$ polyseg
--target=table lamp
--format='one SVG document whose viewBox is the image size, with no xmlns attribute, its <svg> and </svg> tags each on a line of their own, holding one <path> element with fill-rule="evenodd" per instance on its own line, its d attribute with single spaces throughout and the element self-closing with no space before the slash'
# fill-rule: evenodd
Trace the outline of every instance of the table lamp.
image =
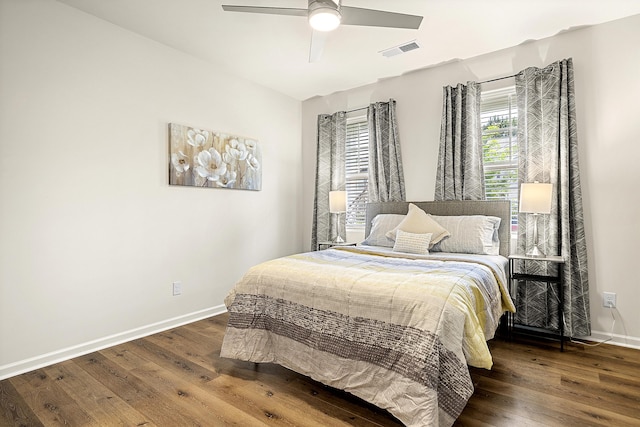
<svg viewBox="0 0 640 427">
<path fill-rule="evenodd" d="M 543 257 L 547 256 L 538 248 L 538 218 L 540 214 L 550 214 L 551 210 L 552 196 L 552 184 L 548 183 L 541 183 L 537 182 L 531 183 L 522 183 L 520 189 L 519 212 L 533 214 L 534 218 L 533 229 L 533 246 L 530 250 L 526 252 L 526 256 L 537 257 Z"/>
<path fill-rule="evenodd" d="M 337 229 L 336 235 L 333 240 L 334 243 L 344 243 L 345 241 L 340 235 L 340 217 L 342 213 L 346 212 L 347 196 L 346 191 L 329 191 L 329 212 L 337 215 Z"/>
</svg>

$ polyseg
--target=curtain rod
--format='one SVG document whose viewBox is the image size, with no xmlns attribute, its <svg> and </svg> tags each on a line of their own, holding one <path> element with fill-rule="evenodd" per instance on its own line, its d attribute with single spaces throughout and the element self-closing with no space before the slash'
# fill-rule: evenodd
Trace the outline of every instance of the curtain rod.
<svg viewBox="0 0 640 427">
<path fill-rule="evenodd" d="M 350 110 L 344 112 L 347 113 L 351 113 L 362 110 L 366 110 L 370 107 L 366 106 L 368 107 L 363 107 Z"/>
<path fill-rule="evenodd" d="M 501 80 L 515 77 L 518 74 L 513 74 L 515 75 L 511 75 L 497 78 L 484 81 L 478 82 L 480 84 L 488 83 Z"/>
</svg>

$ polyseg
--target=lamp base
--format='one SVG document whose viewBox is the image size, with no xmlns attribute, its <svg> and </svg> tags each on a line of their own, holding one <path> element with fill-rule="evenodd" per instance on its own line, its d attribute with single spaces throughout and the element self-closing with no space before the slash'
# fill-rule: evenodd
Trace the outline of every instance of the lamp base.
<svg viewBox="0 0 640 427">
<path fill-rule="evenodd" d="M 544 257 L 547 255 L 539 249 L 537 245 L 534 245 L 527 253 L 526 251 L 526 256 L 531 257 Z"/>
<path fill-rule="evenodd" d="M 345 243 L 345 241 L 340 235 L 341 226 L 340 221 L 340 216 L 341 212 L 335 212 L 336 214 L 337 220 L 337 224 L 336 229 L 337 235 L 333 238 L 332 243 Z"/>
<path fill-rule="evenodd" d="M 533 257 L 543 257 L 547 256 L 538 248 L 538 220 L 539 214 L 534 212 L 533 217 L 533 246 L 526 254 L 526 256 Z"/>
</svg>

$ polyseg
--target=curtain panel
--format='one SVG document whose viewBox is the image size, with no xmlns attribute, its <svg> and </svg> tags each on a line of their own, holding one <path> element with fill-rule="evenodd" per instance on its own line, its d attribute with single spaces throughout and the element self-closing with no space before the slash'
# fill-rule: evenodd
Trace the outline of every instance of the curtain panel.
<svg viewBox="0 0 640 427">
<path fill-rule="evenodd" d="M 563 269 L 565 306 L 565 332 L 571 336 L 586 336 L 591 334 L 590 323 L 587 266 L 587 255 L 578 160 L 573 64 L 570 58 L 552 64 L 543 69 L 533 67 L 525 69 L 516 75 L 516 91 L 518 110 L 519 183 L 539 181 L 553 184 L 553 199 L 551 215 L 541 215 L 538 223 L 539 245 L 545 253 L 562 255 L 566 262 L 559 267 Z M 517 287 L 517 323 L 548 328 L 559 328 L 557 311 L 558 297 L 554 290 L 548 290 L 545 283 L 529 282 L 527 286 Z M 532 245 L 533 225 L 533 215 L 519 214 L 518 251 L 523 253 Z M 527 266 L 528 272 L 546 274 L 556 272 L 545 269 L 555 267 L 543 262 L 537 263 L 528 261 Z"/>
<path fill-rule="evenodd" d="M 482 137 L 480 115 L 481 85 L 475 82 L 467 82 L 467 85 L 459 84 L 455 87 L 447 86 L 443 88 L 443 103 L 439 152 L 436 177 L 435 200 L 481 200 L 485 198 L 485 186 L 483 166 Z"/>
<path fill-rule="evenodd" d="M 392 99 L 387 102 L 378 102 L 370 104 L 367 114 L 369 137 L 369 167 L 368 190 L 368 202 L 404 201 L 406 197 L 398 128 L 396 117 L 396 101 Z"/>
<path fill-rule="evenodd" d="M 340 230 L 337 229 L 337 219 L 329 212 L 329 192 L 336 190 L 345 190 L 345 155 L 346 133 L 346 112 L 338 112 L 332 115 L 318 115 L 317 132 L 317 160 L 313 217 L 311 251 L 317 250 L 317 243 L 321 241 L 328 241 L 339 234 L 345 236 L 345 222 L 340 220 Z"/>
</svg>

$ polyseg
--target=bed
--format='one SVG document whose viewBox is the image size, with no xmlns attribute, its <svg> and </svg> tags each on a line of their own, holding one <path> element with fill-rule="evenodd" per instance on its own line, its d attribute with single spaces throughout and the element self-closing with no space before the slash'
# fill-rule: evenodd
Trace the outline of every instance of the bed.
<svg viewBox="0 0 640 427">
<path fill-rule="evenodd" d="M 510 204 L 506 201 L 448 201 L 444 202 L 401 202 L 371 203 L 367 205 L 366 240 L 354 247 L 338 247 L 279 258 L 252 267 L 232 289 L 224 301 L 230 314 L 220 356 L 259 363 L 276 363 L 330 386 L 347 391 L 390 412 L 407 426 L 451 426 L 462 411 L 473 392 L 468 366 L 490 369 L 493 361 L 486 342 L 494 336 L 503 312 L 515 310 L 507 290 L 507 258 L 510 242 Z M 437 223 L 428 226 L 445 228 L 435 245 L 432 240 L 440 231 L 414 233 L 415 219 L 426 221 L 425 214 Z M 429 246 L 429 254 L 423 253 L 425 241 Z"/>
</svg>

